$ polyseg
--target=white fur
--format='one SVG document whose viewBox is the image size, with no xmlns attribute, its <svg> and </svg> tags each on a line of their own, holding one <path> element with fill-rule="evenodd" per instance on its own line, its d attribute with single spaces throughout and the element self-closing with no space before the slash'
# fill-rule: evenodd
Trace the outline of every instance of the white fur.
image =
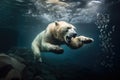
<svg viewBox="0 0 120 80">
<path fill-rule="evenodd" d="M 36 36 L 32 43 L 32 50 L 34 55 L 34 59 L 38 61 L 42 62 L 41 53 L 41 52 L 45 51 L 46 52 L 53 52 L 58 54 L 59 53 L 63 53 L 63 49 L 59 46 L 63 44 L 68 44 L 66 45 L 70 46 L 68 45 L 79 48 L 80 45 L 81 46 L 84 44 L 80 44 L 79 41 L 76 40 L 79 39 L 81 39 L 79 40 L 83 43 L 87 41 L 91 40 L 91 38 L 85 37 L 84 36 L 76 37 L 73 41 L 77 41 L 75 42 L 73 42 L 71 45 L 69 40 L 71 40 L 72 42 L 72 37 L 75 37 L 76 32 L 75 29 L 76 29 L 73 25 L 68 23 L 64 21 L 57 21 L 59 22 L 54 22 L 49 24 L 45 30 L 44 30 Z M 79 46 L 78 47 L 75 45 L 78 43 L 79 43 Z"/>
<path fill-rule="evenodd" d="M 75 28 L 74 26 L 68 23 L 63 21 L 58 21 L 60 22 L 54 22 L 49 24 L 47 28 L 36 36 L 32 43 L 32 52 L 33 50 L 35 60 L 41 61 L 42 63 L 41 55 L 41 51 L 50 51 L 58 53 L 56 52 L 60 53 L 59 52 L 63 53 L 60 51 L 64 50 L 60 47 L 61 44 L 65 44 L 66 42 L 65 36 L 66 36 L 75 32 L 74 30 Z M 70 28 L 67 32 L 63 31 L 68 28 L 66 27 L 70 27 L 71 29 Z"/>
</svg>

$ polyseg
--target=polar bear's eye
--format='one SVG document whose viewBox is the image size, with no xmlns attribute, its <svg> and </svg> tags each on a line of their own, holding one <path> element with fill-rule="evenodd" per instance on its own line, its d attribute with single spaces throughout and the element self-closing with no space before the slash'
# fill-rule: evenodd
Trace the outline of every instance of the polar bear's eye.
<svg viewBox="0 0 120 80">
<path fill-rule="evenodd" d="M 71 29 L 72 28 L 68 26 L 67 29 Z"/>
<path fill-rule="evenodd" d="M 68 31 L 67 27 L 64 31 L 67 32 L 68 32 Z"/>
</svg>

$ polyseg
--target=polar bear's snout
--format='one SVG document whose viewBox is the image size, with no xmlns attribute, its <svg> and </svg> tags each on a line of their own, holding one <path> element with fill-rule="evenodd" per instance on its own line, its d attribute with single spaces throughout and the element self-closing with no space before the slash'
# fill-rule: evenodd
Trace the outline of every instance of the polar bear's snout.
<svg viewBox="0 0 120 80">
<path fill-rule="evenodd" d="M 72 29 L 69 29 L 64 38 L 65 38 L 65 41 L 67 44 L 71 42 L 71 38 L 74 37 L 78 36 L 77 35 L 77 31 L 76 33 L 75 29 L 71 28 Z"/>
<path fill-rule="evenodd" d="M 76 37 L 77 35 L 77 31 L 76 33 L 75 29 L 71 28 L 73 29 L 69 29 L 68 34 L 72 37 Z"/>
<path fill-rule="evenodd" d="M 71 37 L 76 37 L 77 35 L 77 33 L 73 33 L 72 32 Z"/>
</svg>

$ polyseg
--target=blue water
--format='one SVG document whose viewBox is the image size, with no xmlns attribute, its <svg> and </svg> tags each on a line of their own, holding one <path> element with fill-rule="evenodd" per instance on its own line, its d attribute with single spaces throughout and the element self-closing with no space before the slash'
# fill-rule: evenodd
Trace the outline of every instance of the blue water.
<svg viewBox="0 0 120 80">
<path fill-rule="evenodd" d="M 64 53 L 62 54 L 56 54 L 48 52 L 44 52 L 42 53 L 43 61 L 48 65 L 51 67 L 55 68 L 62 71 L 63 70 L 68 71 L 70 70 L 77 75 L 78 75 L 76 71 L 86 71 L 92 74 L 95 72 L 96 73 L 100 74 L 104 74 L 104 72 L 109 73 L 109 72 L 113 73 L 120 70 L 119 67 L 120 67 L 119 62 L 119 56 L 120 58 L 119 51 L 120 38 L 119 33 L 119 25 L 120 25 L 118 16 L 120 12 L 119 12 L 118 8 L 120 8 L 119 4 L 120 2 L 119 0 L 114 1 L 102 0 L 97 0 L 97 2 L 90 3 L 88 6 L 88 4 L 90 0 L 82 1 L 84 0 L 66 0 L 66 2 L 72 6 L 67 7 L 67 8 L 63 6 L 57 5 L 46 4 L 43 0 L 1 0 L 0 3 L 0 36 L 2 39 L 0 42 L 1 46 L 0 47 L 0 52 L 7 52 L 10 48 L 14 47 L 18 47 L 23 48 L 25 47 L 29 49 L 31 48 L 31 43 L 37 34 L 46 28 L 48 24 L 54 21 L 59 20 L 63 20 L 68 22 L 74 25 L 77 29 L 77 31 L 78 35 L 82 35 L 90 37 L 94 39 L 94 42 L 90 44 L 85 45 L 79 49 L 75 50 L 70 49 L 65 45 L 61 45 L 64 49 Z"/>
</svg>

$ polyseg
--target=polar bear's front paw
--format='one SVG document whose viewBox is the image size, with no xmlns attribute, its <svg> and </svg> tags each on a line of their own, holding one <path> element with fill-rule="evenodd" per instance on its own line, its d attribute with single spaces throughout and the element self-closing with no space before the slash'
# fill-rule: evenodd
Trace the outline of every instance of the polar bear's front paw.
<svg viewBox="0 0 120 80">
<path fill-rule="evenodd" d="M 64 50 L 58 46 L 55 46 L 49 51 L 57 54 L 60 54 L 64 52 Z"/>
<path fill-rule="evenodd" d="M 80 40 L 84 43 L 86 43 L 84 44 L 90 43 L 94 41 L 94 39 L 88 37 L 82 36 L 80 36 Z"/>
</svg>

